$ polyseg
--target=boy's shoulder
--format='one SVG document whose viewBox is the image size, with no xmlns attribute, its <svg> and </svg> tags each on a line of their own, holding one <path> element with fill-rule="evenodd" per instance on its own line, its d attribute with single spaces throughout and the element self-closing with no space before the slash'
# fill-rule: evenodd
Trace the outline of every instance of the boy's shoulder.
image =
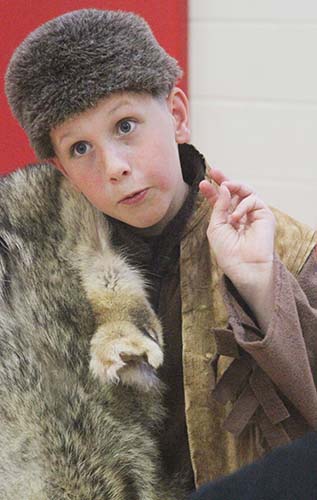
<svg viewBox="0 0 317 500">
<path fill-rule="evenodd" d="M 291 272 L 296 275 L 300 272 L 309 255 L 317 244 L 317 232 L 305 224 L 297 220 L 285 213 L 275 208 L 271 207 L 273 213 L 276 221 L 275 242 L 275 249 L 280 258 Z"/>
</svg>

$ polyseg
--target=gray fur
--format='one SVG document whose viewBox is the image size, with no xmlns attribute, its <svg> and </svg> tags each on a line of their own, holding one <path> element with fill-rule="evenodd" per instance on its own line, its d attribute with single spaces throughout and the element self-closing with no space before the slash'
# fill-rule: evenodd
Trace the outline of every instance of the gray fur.
<svg viewBox="0 0 317 500">
<path fill-rule="evenodd" d="M 164 416 L 161 404 L 161 393 L 154 369 L 161 361 L 157 353 L 163 347 L 160 326 L 148 303 L 141 278 L 111 247 L 106 218 L 95 210 L 57 171 L 48 165 L 30 167 L 0 180 L 0 488 L 0 500 L 174 500 L 182 498 L 162 472 L 157 447 L 157 433 L 162 431 Z M 108 370 L 109 364 L 124 360 L 122 366 L 114 366 L 116 384 L 99 370 L 93 375 L 89 367 L 93 342 L 98 331 L 100 343 L 95 347 L 95 354 Z M 119 359 L 103 358 L 113 348 L 118 327 Z M 139 330 L 133 321 L 141 316 L 147 336 Z M 128 348 L 130 331 L 134 331 L 135 353 Z M 148 371 L 142 388 L 144 366 Z"/>
<path fill-rule="evenodd" d="M 65 14 L 45 23 L 29 35 L 16 50 L 9 64 L 6 76 L 6 92 L 12 111 L 26 132 L 35 151 L 40 159 L 46 159 L 55 156 L 49 135 L 50 130 L 70 117 L 93 106 L 102 98 L 114 92 L 128 90 L 140 92 L 147 92 L 155 96 L 167 94 L 182 74 L 176 60 L 169 56 L 158 43 L 146 22 L 140 17 L 132 13 L 120 11 L 106 11 L 94 9 L 84 9 Z"/>
</svg>

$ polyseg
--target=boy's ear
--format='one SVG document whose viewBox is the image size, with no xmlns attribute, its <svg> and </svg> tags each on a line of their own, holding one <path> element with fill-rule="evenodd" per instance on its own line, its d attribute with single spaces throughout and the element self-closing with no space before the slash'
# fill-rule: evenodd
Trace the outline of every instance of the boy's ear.
<svg viewBox="0 0 317 500">
<path fill-rule="evenodd" d="M 189 105 L 187 97 L 183 91 L 179 87 L 174 87 L 167 98 L 167 102 L 171 113 L 174 119 L 175 125 L 175 139 L 178 144 L 189 142 L 190 138 L 189 117 Z"/>
</svg>

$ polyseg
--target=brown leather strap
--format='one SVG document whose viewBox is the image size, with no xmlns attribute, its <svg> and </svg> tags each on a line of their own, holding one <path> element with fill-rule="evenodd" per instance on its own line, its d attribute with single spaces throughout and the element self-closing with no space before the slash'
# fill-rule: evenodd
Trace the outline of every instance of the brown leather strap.
<svg viewBox="0 0 317 500">
<path fill-rule="evenodd" d="M 235 403 L 231 411 L 226 419 L 224 423 L 224 428 L 228 431 L 232 433 L 237 436 L 242 432 L 254 414 L 259 405 L 259 404 L 249 384 L 243 391 Z"/>
<path fill-rule="evenodd" d="M 237 343 L 234 337 L 233 331 L 229 329 L 215 328 L 212 331 L 214 335 L 216 343 L 217 349 L 218 354 L 230 357 L 237 359 L 240 357 L 239 348 Z"/>
<path fill-rule="evenodd" d="M 250 360 L 246 354 L 245 356 L 237 360 L 234 360 L 224 373 L 217 383 L 215 388 L 212 393 L 213 397 L 221 404 L 225 404 L 229 401 L 234 401 L 237 397 L 241 391 L 242 384 L 244 384 L 252 369 L 252 366 Z"/>
<path fill-rule="evenodd" d="M 288 418 L 290 415 L 285 405 L 278 395 L 273 384 L 267 375 L 258 366 L 253 372 L 249 380 L 250 385 L 257 399 L 261 405 L 265 413 L 272 423 L 274 425 L 279 423 Z"/>
<path fill-rule="evenodd" d="M 262 409 L 257 416 L 257 420 L 258 424 L 262 431 L 264 436 L 268 443 L 271 448 L 273 448 L 289 443 L 291 440 L 287 433 L 283 427 L 282 424 L 278 424 L 274 425 L 267 416 Z"/>
</svg>

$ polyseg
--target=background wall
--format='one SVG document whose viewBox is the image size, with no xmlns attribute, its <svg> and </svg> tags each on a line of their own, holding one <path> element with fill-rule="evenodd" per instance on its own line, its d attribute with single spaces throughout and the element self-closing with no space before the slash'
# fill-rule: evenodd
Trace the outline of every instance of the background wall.
<svg viewBox="0 0 317 500">
<path fill-rule="evenodd" d="M 317 0 L 189 0 L 189 30 L 190 35 L 189 54 L 191 106 L 193 141 L 202 151 L 210 163 L 222 168 L 228 175 L 246 180 L 255 187 L 267 201 L 312 225 L 317 226 L 317 66 L 316 62 L 317 40 Z"/>
<path fill-rule="evenodd" d="M 34 161 L 35 159 L 24 133 L 12 116 L 5 98 L 3 84 L 3 79 L 8 62 L 15 48 L 27 35 L 31 31 L 44 22 L 65 12 L 82 8 L 103 8 L 128 10 L 141 14 L 150 24 L 157 38 L 170 54 L 177 58 L 187 74 L 187 0 L 127 0 L 0 0 L 0 17 L 1 21 L 0 40 L 0 107 L 1 111 L 0 120 L 0 174 L 5 173 Z M 187 84 L 186 77 L 181 82 L 182 87 L 186 90 Z M 133 43 L 133 38 L 131 33 L 131 43 Z"/>
</svg>

